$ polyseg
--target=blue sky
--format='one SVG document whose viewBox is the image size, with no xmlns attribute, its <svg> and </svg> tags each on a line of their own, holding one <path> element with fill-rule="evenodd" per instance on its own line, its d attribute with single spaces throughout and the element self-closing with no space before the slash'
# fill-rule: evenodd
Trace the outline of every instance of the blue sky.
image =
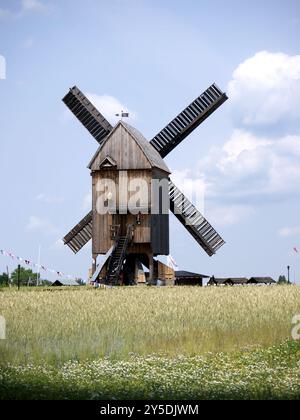
<svg viewBox="0 0 300 420">
<path fill-rule="evenodd" d="M 98 144 L 66 109 L 61 100 L 70 86 L 77 84 L 113 123 L 114 108 L 124 107 L 132 112 L 130 123 L 140 129 L 146 137 L 151 138 L 200 93 L 214 82 L 229 93 L 230 100 L 176 149 L 166 160 L 178 185 L 185 176 L 206 186 L 205 214 L 223 236 L 228 244 L 211 260 L 175 220 L 171 220 L 171 251 L 180 268 L 220 276 L 270 275 L 276 278 L 285 271 L 288 264 L 292 265 L 292 276 L 300 281 L 300 257 L 291 250 L 300 245 L 299 194 L 300 168 L 300 4 L 298 0 L 233 1 L 188 1 L 74 0 L 0 0 L 0 53 L 6 60 L 6 80 L 0 80 L 0 151 L 1 160 L 0 248 L 36 261 L 39 243 L 42 247 L 42 263 L 64 272 L 85 277 L 91 261 L 89 246 L 75 256 L 57 241 L 89 211 L 91 180 L 86 167 Z M 15 265 L 12 261 L 0 256 L 0 271 Z"/>
</svg>

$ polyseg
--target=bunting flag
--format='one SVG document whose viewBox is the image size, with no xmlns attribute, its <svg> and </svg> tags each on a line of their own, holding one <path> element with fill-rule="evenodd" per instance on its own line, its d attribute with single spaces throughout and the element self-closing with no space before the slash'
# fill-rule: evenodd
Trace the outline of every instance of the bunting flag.
<svg viewBox="0 0 300 420">
<path fill-rule="evenodd" d="M 79 277 L 68 275 L 60 271 L 48 268 L 47 267 L 43 265 L 37 264 L 28 259 L 22 258 L 15 255 L 10 252 L 3 250 L 0 249 L 0 254 L 6 257 L 8 257 L 15 261 L 17 261 L 22 264 L 28 266 L 54 274 L 60 277 L 63 277 L 69 279 L 78 279 Z"/>
</svg>

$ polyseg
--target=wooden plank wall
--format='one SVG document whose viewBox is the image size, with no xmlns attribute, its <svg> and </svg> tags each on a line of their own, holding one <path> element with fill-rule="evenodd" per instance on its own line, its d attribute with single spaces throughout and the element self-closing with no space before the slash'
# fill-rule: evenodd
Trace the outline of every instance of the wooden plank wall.
<svg viewBox="0 0 300 420">
<path fill-rule="evenodd" d="M 119 182 L 119 171 L 115 170 L 101 170 L 92 173 L 93 181 L 93 254 L 105 254 L 110 249 L 113 244 L 113 242 L 110 237 L 110 226 L 115 225 L 121 225 L 121 218 L 125 216 L 127 225 L 135 225 L 138 216 L 133 214 L 121 215 L 114 215 L 108 214 L 102 215 L 97 212 L 97 200 L 103 193 L 97 191 L 97 183 L 105 178 L 113 181 L 117 187 L 117 208 L 124 208 L 126 201 L 134 194 L 130 192 L 124 192 L 124 188 L 122 186 L 122 193 L 120 197 L 118 196 Z M 140 217 L 140 225 L 135 226 L 135 243 L 151 243 L 151 214 L 142 214 Z M 127 177 L 129 184 L 132 179 L 139 178 L 147 181 L 149 195 L 148 196 L 149 207 L 151 205 L 150 201 L 151 195 L 151 170 L 146 171 L 144 170 L 136 170 L 132 171 L 127 171 Z"/>
<path fill-rule="evenodd" d="M 132 137 L 124 127 L 120 125 L 103 147 L 94 161 L 92 167 L 93 199 L 93 254 L 106 254 L 113 244 L 110 227 L 115 224 L 121 224 L 121 219 L 110 214 L 100 215 L 96 210 L 97 201 L 102 192 L 97 192 L 97 183 L 105 178 L 113 181 L 117 187 L 118 193 L 120 183 L 124 182 L 125 170 L 128 183 L 132 180 L 138 178 L 146 181 L 148 188 L 148 203 L 142 203 L 142 207 L 148 204 L 150 214 L 152 205 L 151 200 L 152 194 L 151 187 L 153 179 L 168 179 L 168 174 L 160 169 L 152 168 L 148 160 L 140 148 Z M 141 215 L 141 224 L 136 226 L 135 241 L 138 244 L 149 244 L 149 248 L 156 255 L 169 255 L 169 215 L 150 215 Z M 120 198 L 117 193 L 117 208 L 121 209 L 134 193 L 129 193 L 123 185 L 120 189 L 122 193 Z M 116 162 L 117 167 L 108 169 L 100 169 L 100 165 L 108 156 Z M 128 213 L 125 224 L 136 224 L 136 216 Z M 111 191 L 113 195 L 115 191 Z"/>
</svg>

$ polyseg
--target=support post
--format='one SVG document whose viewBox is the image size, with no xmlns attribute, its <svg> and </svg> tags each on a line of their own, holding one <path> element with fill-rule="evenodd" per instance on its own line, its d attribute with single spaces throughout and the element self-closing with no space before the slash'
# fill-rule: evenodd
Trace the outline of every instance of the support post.
<svg viewBox="0 0 300 420">
<path fill-rule="evenodd" d="M 7 286 L 10 287 L 11 287 L 10 280 L 9 270 L 8 266 L 6 266 L 7 274 Z"/>
<path fill-rule="evenodd" d="M 41 266 L 40 268 L 41 252 L 41 245 L 39 245 L 38 252 L 38 267 L 36 280 L 36 284 L 37 288 L 39 286 L 40 276 L 40 270 Z"/>
<path fill-rule="evenodd" d="M 153 285 L 154 281 L 154 260 L 152 252 L 150 255 L 149 253 L 149 284 L 152 285 Z"/>
<path fill-rule="evenodd" d="M 18 285 L 18 290 L 20 290 L 20 271 L 21 267 L 22 266 L 18 265 L 17 279 Z"/>
<path fill-rule="evenodd" d="M 93 259 L 92 268 L 92 276 L 93 276 L 97 268 L 97 254 L 93 254 L 92 259 Z"/>
<path fill-rule="evenodd" d="M 135 265 L 134 280 L 137 285 L 140 284 L 145 284 L 146 282 L 146 277 L 144 272 L 143 267 L 140 261 L 136 258 L 135 261 Z"/>
</svg>

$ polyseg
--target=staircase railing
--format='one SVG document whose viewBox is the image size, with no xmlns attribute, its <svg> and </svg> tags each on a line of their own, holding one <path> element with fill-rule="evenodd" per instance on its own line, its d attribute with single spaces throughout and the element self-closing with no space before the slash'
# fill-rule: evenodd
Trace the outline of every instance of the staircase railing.
<svg viewBox="0 0 300 420">
<path fill-rule="evenodd" d="M 118 280 L 123 264 L 127 249 L 133 238 L 134 225 L 128 225 L 127 230 L 126 236 L 122 238 L 124 238 L 124 242 L 122 246 L 122 249 L 119 249 L 120 241 L 122 237 L 119 234 L 116 240 L 115 245 L 110 261 L 106 278 L 107 282 L 116 283 Z M 116 267 L 114 267 L 114 257 L 117 250 L 120 252 L 120 256 L 118 258 L 118 263 Z"/>
</svg>

